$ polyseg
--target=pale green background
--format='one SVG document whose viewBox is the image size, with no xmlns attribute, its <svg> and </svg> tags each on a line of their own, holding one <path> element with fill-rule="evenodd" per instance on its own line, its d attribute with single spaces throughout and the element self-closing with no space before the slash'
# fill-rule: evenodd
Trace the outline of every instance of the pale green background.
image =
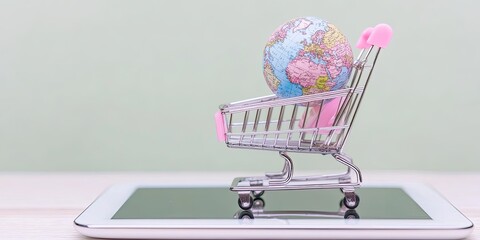
<svg viewBox="0 0 480 240">
<path fill-rule="evenodd" d="M 0 1 L 0 170 L 154 170 L 175 171 L 234 170 L 251 171 L 274 170 L 281 167 L 281 161 L 274 152 L 229 149 L 223 144 L 216 141 L 213 116 L 218 104 L 271 94 L 262 76 L 262 52 L 267 39 L 275 28 L 291 18 L 302 16 L 318 16 L 335 24 L 354 44 L 364 28 L 384 21 L 394 28 L 394 36 L 389 48 L 383 51 L 346 150 L 362 169 L 480 170 L 479 136 L 480 82 L 479 77 L 480 1 L 333 1 Z M 314 155 L 296 154 L 298 169 L 309 170 L 336 167 L 331 158 Z"/>
</svg>

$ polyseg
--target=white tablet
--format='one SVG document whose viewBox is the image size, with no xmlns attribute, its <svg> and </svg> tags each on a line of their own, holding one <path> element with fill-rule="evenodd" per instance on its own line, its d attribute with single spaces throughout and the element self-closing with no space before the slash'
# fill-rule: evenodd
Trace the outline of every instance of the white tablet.
<svg viewBox="0 0 480 240">
<path fill-rule="evenodd" d="M 457 239 L 466 237 L 473 230 L 473 224 L 446 200 L 431 188 L 416 184 L 365 184 L 356 191 L 360 199 L 360 205 L 354 210 L 346 208 L 342 203 L 343 194 L 335 189 L 284 191 L 270 191 L 255 199 L 253 207 L 247 210 L 240 209 L 237 202 L 238 198 L 236 193 L 229 191 L 229 186 L 201 185 L 197 183 L 193 185 L 133 184 L 129 185 L 116 185 L 106 191 L 75 219 L 74 224 L 77 230 L 86 236 L 104 238 L 167 239 Z"/>
</svg>

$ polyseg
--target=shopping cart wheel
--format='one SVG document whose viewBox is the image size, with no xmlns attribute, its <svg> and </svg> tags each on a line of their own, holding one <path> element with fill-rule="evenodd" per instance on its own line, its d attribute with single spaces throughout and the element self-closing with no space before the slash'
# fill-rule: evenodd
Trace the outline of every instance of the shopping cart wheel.
<svg viewBox="0 0 480 240">
<path fill-rule="evenodd" d="M 242 202 L 241 196 L 238 200 L 238 204 L 241 209 L 246 210 L 250 210 L 248 209 L 252 208 L 253 204 L 253 198 L 250 196 L 246 197 L 248 198 L 243 199 L 243 201 Z"/>
<path fill-rule="evenodd" d="M 259 209 L 263 209 L 265 206 L 265 201 L 261 198 L 255 198 L 253 201 L 253 203 L 252 208 Z"/>
<path fill-rule="evenodd" d="M 261 197 L 264 193 L 264 191 L 252 191 L 252 195 L 255 197 Z"/>
<path fill-rule="evenodd" d="M 254 219 L 254 216 L 252 212 L 250 211 L 243 211 L 238 215 L 238 219 Z"/>
<path fill-rule="evenodd" d="M 344 206 L 350 209 L 354 209 L 359 206 L 360 200 L 359 196 L 354 193 L 352 194 L 346 194 L 342 201 L 343 206 Z"/>
<path fill-rule="evenodd" d="M 351 209 L 349 210 L 348 210 L 345 212 L 344 219 L 358 219 L 360 218 L 358 214 L 355 210 Z"/>
</svg>

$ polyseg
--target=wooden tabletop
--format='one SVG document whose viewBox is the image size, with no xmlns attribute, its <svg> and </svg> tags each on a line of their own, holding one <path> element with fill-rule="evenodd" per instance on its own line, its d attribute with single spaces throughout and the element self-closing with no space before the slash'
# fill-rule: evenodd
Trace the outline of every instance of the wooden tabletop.
<svg viewBox="0 0 480 240">
<path fill-rule="evenodd" d="M 0 239 L 90 239 L 82 236 L 73 229 L 73 221 L 75 217 L 109 186 L 116 183 L 139 182 L 147 183 L 156 182 L 194 182 L 200 180 L 207 182 L 215 182 L 222 181 L 228 184 L 233 177 L 246 175 L 241 173 L 142 173 L 138 172 L 126 173 L 78 173 L 74 172 L 62 173 L 0 173 Z M 430 184 L 442 194 L 475 224 L 475 229 L 468 239 L 480 239 L 480 173 L 450 172 L 368 172 L 363 174 L 366 181 L 416 181 Z"/>
</svg>

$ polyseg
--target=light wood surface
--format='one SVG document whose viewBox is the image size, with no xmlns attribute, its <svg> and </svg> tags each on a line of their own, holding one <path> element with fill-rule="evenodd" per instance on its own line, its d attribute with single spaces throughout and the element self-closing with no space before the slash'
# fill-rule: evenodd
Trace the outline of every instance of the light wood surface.
<svg viewBox="0 0 480 240">
<path fill-rule="evenodd" d="M 137 182 L 195 182 L 199 180 L 207 182 L 224 182 L 228 185 L 233 177 L 246 175 L 241 173 L 143 173 L 136 172 L 132 173 L 0 173 L 0 239 L 89 239 L 78 234 L 73 227 L 73 221 L 75 217 L 109 186 L 116 183 Z M 474 231 L 468 239 L 480 239 L 480 173 L 410 172 L 371 172 L 364 173 L 365 181 L 413 181 L 426 183 L 434 187 L 471 220 L 475 225 Z"/>
</svg>

